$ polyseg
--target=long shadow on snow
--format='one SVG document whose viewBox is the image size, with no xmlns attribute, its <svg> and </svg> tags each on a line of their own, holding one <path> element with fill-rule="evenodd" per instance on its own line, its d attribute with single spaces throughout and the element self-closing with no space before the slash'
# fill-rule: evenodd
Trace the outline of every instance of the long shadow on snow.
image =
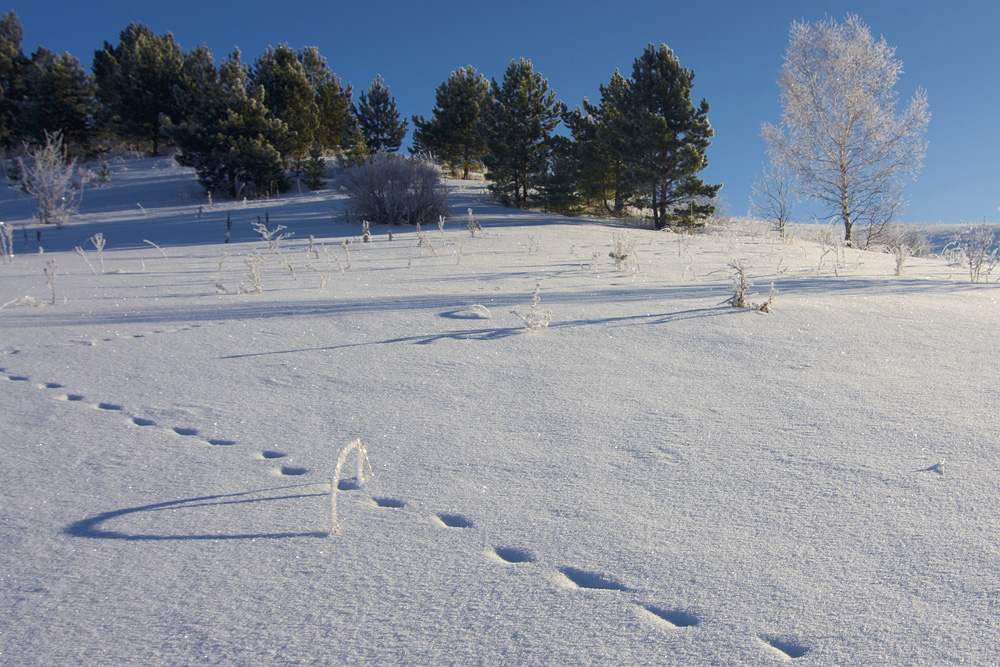
<svg viewBox="0 0 1000 667">
<path fill-rule="evenodd" d="M 286 532 L 264 533 L 170 535 L 152 534 L 129 534 L 111 530 L 102 530 L 101 525 L 111 520 L 134 513 L 160 511 L 165 509 L 273 501 L 329 495 L 324 493 L 299 494 L 232 500 L 232 498 L 309 485 L 295 485 L 286 487 L 198 497 L 169 501 L 136 507 L 108 511 L 74 522 L 63 529 L 62 533 L 75 537 L 132 541 L 193 540 L 220 540 L 307 537 L 327 537 L 329 532 L 314 532 L 296 533 Z"/>
<path fill-rule="evenodd" d="M 525 332 L 525 327 L 508 327 L 506 328 L 482 329 L 403 337 L 383 340 L 315 347 L 221 356 L 220 359 L 236 359 L 298 353 L 325 351 L 373 345 L 383 345 L 399 343 L 410 343 L 420 345 L 425 345 L 448 339 L 455 340 L 496 340 Z M 677 313 L 619 317 L 567 321 L 548 324 L 548 328 L 562 328 L 582 326 L 623 325 L 642 323 L 663 324 L 684 320 L 728 315 L 733 316 L 752 313 L 752 310 L 743 310 L 725 307 L 689 310 Z"/>
</svg>

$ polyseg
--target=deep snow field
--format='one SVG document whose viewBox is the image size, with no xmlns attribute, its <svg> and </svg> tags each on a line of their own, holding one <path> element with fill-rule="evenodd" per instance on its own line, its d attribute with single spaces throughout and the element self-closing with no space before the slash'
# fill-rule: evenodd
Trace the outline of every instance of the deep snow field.
<svg viewBox="0 0 1000 667">
<path fill-rule="evenodd" d="M 830 247 L 840 228 L 799 227 L 791 242 L 744 220 L 689 236 L 500 208 L 487 202 L 482 183 L 453 181 L 453 217 L 440 229 L 374 228 L 374 243 L 361 244 L 359 226 L 345 223 L 333 191 L 254 202 L 207 202 L 190 171 L 164 158 L 115 162 L 111 184 L 86 190 L 80 213 L 62 230 L 31 224 L 32 203 L 4 187 L 0 216 L 16 227 L 13 263 L 0 263 L 0 665 L 771 665 L 984 665 L 1000 663 L 1000 484 L 998 454 L 1000 311 L 997 284 L 970 284 L 967 269 L 944 258 L 910 259 L 897 277 L 892 255 Z M 340 450 L 360 437 L 375 474 L 361 485 L 350 457 L 337 492 L 339 533 L 331 537 L 331 480 Z M 775 290 L 772 314 L 728 307 L 733 259 L 741 259 L 754 279 L 755 301 Z M 288 234 L 273 254 L 250 224 L 265 217 Z M 525 332 L 537 284 L 536 322 L 548 311 L 549 326 Z M 609 255 L 617 239 L 629 251 L 621 271 Z M 55 305 L 45 271 L 55 261 Z M 484 231 L 469 235 L 468 208 Z M 103 269 L 91 236 L 104 238 Z"/>
</svg>

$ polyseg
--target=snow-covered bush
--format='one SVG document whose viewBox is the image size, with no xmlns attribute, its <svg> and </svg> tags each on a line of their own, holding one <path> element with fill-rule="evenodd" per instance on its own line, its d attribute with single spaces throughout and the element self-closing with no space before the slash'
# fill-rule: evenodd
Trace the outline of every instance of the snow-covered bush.
<svg viewBox="0 0 1000 667">
<path fill-rule="evenodd" d="M 449 214 L 447 186 L 442 182 L 437 166 L 427 158 L 411 157 L 382 151 L 348 167 L 341 176 L 339 186 L 348 196 L 346 215 L 356 220 L 367 220 L 373 224 L 423 224 Z"/>
<path fill-rule="evenodd" d="M 997 232 L 995 228 L 985 224 L 978 224 L 970 227 L 958 234 L 946 250 L 953 248 L 959 252 L 964 262 L 968 265 L 971 282 L 976 283 L 983 277 L 987 278 L 1000 260 L 1000 247 L 997 240 Z"/>
<path fill-rule="evenodd" d="M 57 132 L 50 134 L 46 132 L 46 141 L 44 146 L 30 147 L 26 152 L 26 156 L 18 159 L 22 186 L 25 192 L 37 200 L 37 218 L 41 224 L 56 224 L 59 228 L 65 223 L 69 216 L 79 208 L 83 187 L 75 188 L 74 183 L 77 173 L 77 163 L 75 159 L 68 159 L 61 133 Z"/>
</svg>

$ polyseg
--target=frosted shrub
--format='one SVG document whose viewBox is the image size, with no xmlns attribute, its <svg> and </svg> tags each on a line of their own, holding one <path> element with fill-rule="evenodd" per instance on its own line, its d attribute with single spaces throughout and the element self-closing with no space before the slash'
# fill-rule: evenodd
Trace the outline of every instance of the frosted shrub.
<svg viewBox="0 0 1000 667">
<path fill-rule="evenodd" d="M 266 243 L 270 254 L 274 254 L 278 249 L 280 241 L 293 235 L 293 232 L 280 233 L 288 227 L 282 225 L 278 225 L 273 228 L 268 228 L 269 216 L 265 216 L 265 221 L 261 221 L 260 216 L 258 216 L 256 222 L 252 223 L 253 228 Z"/>
<path fill-rule="evenodd" d="M 551 321 L 552 315 L 551 311 L 540 309 L 540 283 L 537 283 L 534 292 L 530 310 L 528 316 L 518 315 L 525 322 L 525 327 L 524 331 L 527 333 L 537 333 L 548 326 Z"/>
<path fill-rule="evenodd" d="M 971 282 L 976 283 L 983 277 L 987 278 L 1000 260 L 996 231 L 993 227 L 983 224 L 971 226 L 957 236 L 949 247 L 958 250 L 969 269 Z"/>
<path fill-rule="evenodd" d="M 754 283 L 748 273 L 746 268 L 740 259 L 734 259 L 730 261 L 729 266 L 734 271 L 732 284 L 733 296 L 726 302 L 731 306 L 741 309 L 755 309 L 765 313 L 772 312 L 772 301 L 777 292 L 773 285 L 766 301 L 762 303 L 757 303 L 751 300 L 749 292 Z"/>
<path fill-rule="evenodd" d="M 37 219 L 42 224 L 56 224 L 59 228 L 64 224 L 70 215 L 78 210 L 82 194 L 82 187 L 75 189 L 73 185 L 77 172 L 76 159 L 68 160 L 61 133 L 57 132 L 50 134 L 46 132 L 46 141 L 44 146 L 29 148 L 25 157 L 18 158 L 22 185 L 25 192 L 35 198 L 37 203 Z"/>
<path fill-rule="evenodd" d="M 345 213 L 350 218 L 357 220 L 367 220 L 373 224 L 425 224 L 431 221 L 437 222 L 442 216 L 447 216 L 449 212 L 447 188 L 441 179 L 437 166 L 429 158 L 411 157 L 380 151 L 374 155 L 347 168 L 340 178 L 339 187 L 347 195 L 348 201 Z"/>
</svg>

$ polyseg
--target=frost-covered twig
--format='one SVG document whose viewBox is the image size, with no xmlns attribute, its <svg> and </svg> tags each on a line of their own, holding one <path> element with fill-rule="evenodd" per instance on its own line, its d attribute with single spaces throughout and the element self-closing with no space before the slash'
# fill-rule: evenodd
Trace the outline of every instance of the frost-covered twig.
<svg viewBox="0 0 1000 667">
<path fill-rule="evenodd" d="M 336 535 L 340 529 L 337 517 L 337 491 L 341 470 L 349 454 L 354 450 L 358 450 L 357 469 L 358 486 L 363 486 L 366 480 L 364 473 L 367 467 L 369 478 L 374 475 L 366 451 L 359 438 L 347 445 L 341 452 L 338 458 L 332 479 L 331 491 L 332 529 L 329 536 Z"/>
</svg>

